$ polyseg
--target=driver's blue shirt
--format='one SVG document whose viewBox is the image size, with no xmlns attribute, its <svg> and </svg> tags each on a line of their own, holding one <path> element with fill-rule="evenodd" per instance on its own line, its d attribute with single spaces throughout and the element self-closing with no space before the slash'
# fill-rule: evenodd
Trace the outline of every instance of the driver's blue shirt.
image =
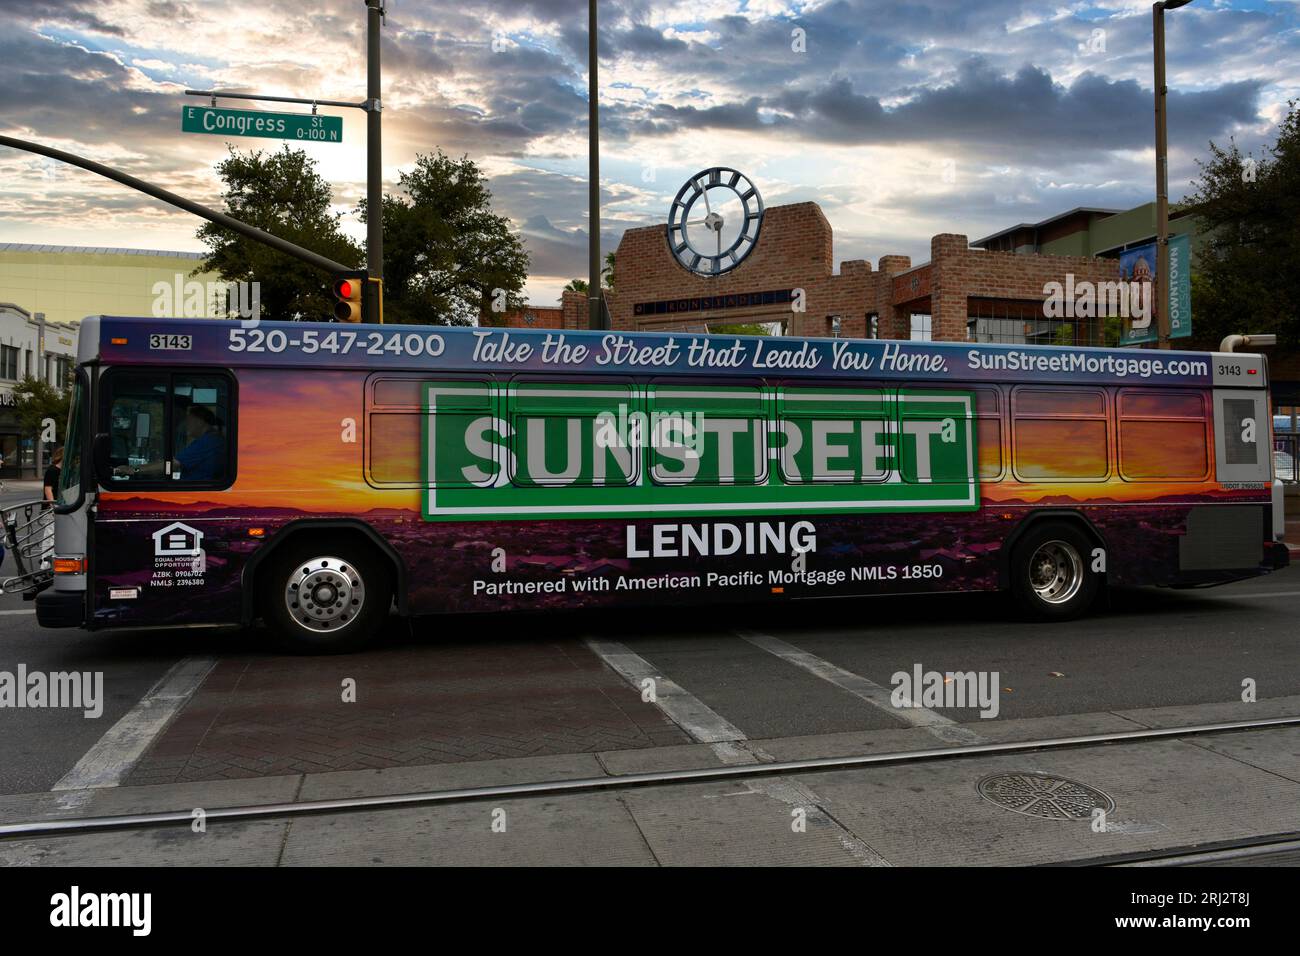
<svg viewBox="0 0 1300 956">
<path fill-rule="evenodd" d="M 177 453 L 176 458 L 181 470 L 180 479 L 201 481 L 216 479 L 224 469 L 224 441 L 212 431 L 207 431 Z"/>
</svg>

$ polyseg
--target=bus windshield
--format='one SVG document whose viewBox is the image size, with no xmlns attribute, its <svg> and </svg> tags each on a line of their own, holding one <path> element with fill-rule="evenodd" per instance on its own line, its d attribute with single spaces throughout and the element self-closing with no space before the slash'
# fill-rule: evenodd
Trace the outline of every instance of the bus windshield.
<svg viewBox="0 0 1300 956">
<path fill-rule="evenodd" d="M 70 404 L 69 421 L 64 443 L 64 456 L 59 479 L 57 503 L 61 505 L 72 505 L 79 499 L 81 484 L 81 454 L 85 413 L 85 387 L 82 379 L 79 375 L 75 382 Z"/>
</svg>

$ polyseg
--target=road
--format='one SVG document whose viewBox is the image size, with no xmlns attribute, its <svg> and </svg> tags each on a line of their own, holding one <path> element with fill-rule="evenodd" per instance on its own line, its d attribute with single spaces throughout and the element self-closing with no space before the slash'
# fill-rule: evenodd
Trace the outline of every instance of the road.
<svg viewBox="0 0 1300 956">
<path fill-rule="evenodd" d="M 102 715 L 91 719 L 75 708 L 0 708 L 0 822 L 196 807 L 218 807 L 595 777 L 1020 741 L 1300 714 L 1300 642 L 1295 624 L 1300 571 L 1290 569 L 1256 580 L 1205 591 L 1117 590 L 1091 618 L 1050 626 L 1019 621 L 998 595 L 964 595 L 805 602 L 699 610 L 677 608 L 393 620 L 373 649 L 352 656 L 304 657 L 274 653 L 262 630 L 42 631 L 20 595 L 0 595 L 0 674 L 72 672 L 103 675 Z M 208 841 L 180 841 L 168 830 L 0 841 L 0 863 L 99 862 L 618 862 L 641 863 L 788 862 L 868 865 L 1045 862 L 1185 847 L 1300 829 L 1300 729 L 1289 727 L 1064 751 L 963 757 L 958 760 L 564 797 L 507 799 L 511 838 L 494 842 L 477 806 L 373 811 L 299 820 L 219 824 Z M 1099 834 L 1082 817 L 1056 824 L 992 805 L 975 787 L 996 774 L 1055 774 L 1113 796 L 1115 814 Z M 901 674 L 970 672 L 987 696 L 966 702 L 909 695 L 919 707 L 900 707 L 890 698 Z M 791 832 L 790 814 L 807 811 L 810 840 Z"/>
<path fill-rule="evenodd" d="M 687 612 L 643 611 L 395 620 L 375 649 L 343 657 L 305 658 L 270 653 L 264 633 L 181 631 L 98 633 L 41 630 L 18 595 L 0 596 L 0 670 L 103 672 L 104 714 L 92 720 L 71 709 L 0 710 L 0 794 L 32 793 L 58 786 L 115 723 L 140 708 L 151 688 L 185 658 L 193 674 L 175 719 L 154 728 L 144 750 L 122 759 L 118 783 L 151 784 L 458 763 L 551 754 L 635 751 L 701 741 L 747 742 L 930 726 L 941 739 L 977 739 L 1001 722 L 1173 706 L 1240 702 L 1247 681 L 1261 700 L 1300 695 L 1300 646 L 1295 625 L 1300 573 L 1290 569 L 1265 578 L 1207 591 L 1123 590 L 1093 618 L 1050 627 L 1015 620 L 999 597 L 984 595 L 813 602 Z M 932 706 L 913 714 L 888 704 L 896 672 L 984 672 L 996 685 L 996 717 L 981 717 L 979 708 Z M 646 677 L 655 680 L 657 701 L 643 700 Z M 355 687 L 355 701 L 345 700 L 346 681 Z"/>
</svg>

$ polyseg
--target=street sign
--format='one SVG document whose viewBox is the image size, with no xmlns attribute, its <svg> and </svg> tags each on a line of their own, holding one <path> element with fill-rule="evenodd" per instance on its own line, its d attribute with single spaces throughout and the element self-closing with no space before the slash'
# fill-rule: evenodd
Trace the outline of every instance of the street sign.
<svg viewBox="0 0 1300 956">
<path fill-rule="evenodd" d="M 342 117 L 311 114 L 295 114 L 195 106 L 185 106 L 182 110 L 182 131 L 217 135 L 274 138 L 307 142 L 341 143 L 342 139 Z"/>
</svg>

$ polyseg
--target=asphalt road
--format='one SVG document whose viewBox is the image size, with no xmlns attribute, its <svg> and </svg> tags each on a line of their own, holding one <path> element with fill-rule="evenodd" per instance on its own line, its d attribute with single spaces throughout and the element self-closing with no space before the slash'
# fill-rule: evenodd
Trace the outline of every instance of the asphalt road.
<svg viewBox="0 0 1300 956">
<path fill-rule="evenodd" d="M 1289 569 L 1264 578 L 1206 591 L 1125 590 L 1113 593 L 1109 607 L 1084 620 L 1051 626 L 1019 622 L 1000 598 L 990 595 L 799 602 L 783 606 L 614 612 L 423 619 L 409 626 L 396 620 L 374 650 L 321 665 L 272 654 L 262 632 L 118 632 L 42 631 L 20 596 L 0 595 L 0 670 L 103 671 L 105 712 L 96 720 L 70 710 L 0 709 L 0 794 L 49 790 L 182 657 L 199 654 L 240 665 L 228 689 L 207 687 L 204 720 L 237 722 L 226 730 L 239 736 L 241 687 L 257 687 L 259 730 L 275 732 L 276 700 L 289 700 L 308 674 L 337 689 L 338 672 L 377 675 L 371 688 L 402 684 L 402 697 L 378 705 L 388 724 L 367 728 L 382 741 L 389 726 L 397 739 L 412 691 L 449 695 L 447 707 L 474 706 L 476 695 L 497 692 L 502 681 L 525 680 L 548 660 L 562 658 L 572 680 L 600 683 L 597 695 L 628 711 L 636 707 L 635 691 L 596 657 L 587 640 L 617 642 L 656 674 L 672 681 L 752 740 L 899 727 L 899 717 L 761 645 L 762 636 L 771 637 L 838 673 L 868 680 L 888 691 L 893 673 L 913 670 L 997 672 L 999 720 L 1170 705 L 1238 701 L 1244 680 L 1254 680 L 1260 699 L 1300 694 L 1300 638 L 1295 619 L 1300 596 L 1300 571 Z M 978 731 L 983 721 L 974 709 L 936 709 L 939 714 Z M 492 720 L 510 722 L 513 708 L 508 697 L 492 703 Z M 652 727 L 639 747 L 687 739 L 654 734 Z M 462 752 L 458 759 L 485 759 L 491 755 Z M 536 712 L 520 706 L 521 725 Z"/>
</svg>

